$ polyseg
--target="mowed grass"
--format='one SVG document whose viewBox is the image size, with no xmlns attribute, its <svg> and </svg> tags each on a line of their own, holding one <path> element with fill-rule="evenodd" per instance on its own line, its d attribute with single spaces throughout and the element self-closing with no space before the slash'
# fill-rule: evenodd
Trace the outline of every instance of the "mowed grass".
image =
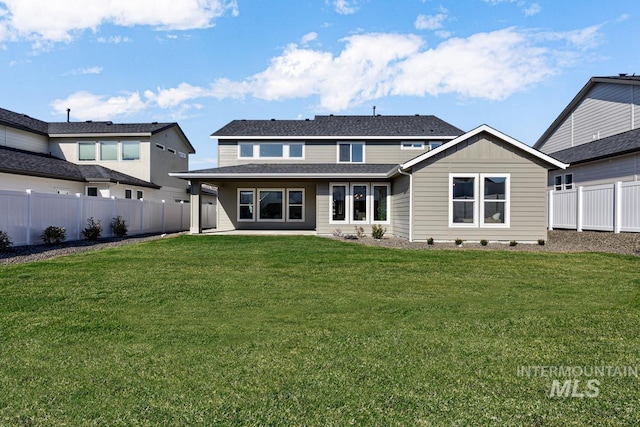
<svg viewBox="0 0 640 427">
<path fill-rule="evenodd" d="M 640 421 L 640 379 L 633 376 L 600 376 L 598 397 L 549 397 L 553 378 L 518 375 L 521 366 L 640 366 L 640 259 L 603 254 L 563 254 L 481 251 L 420 251 L 383 249 L 312 237 L 184 236 L 30 264 L 0 267 L 0 425 L 314 425 L 323 426 L 366 425 L 634 425 Z M 582 393 L 589 378 L 578 377 Z"/>
</svg>

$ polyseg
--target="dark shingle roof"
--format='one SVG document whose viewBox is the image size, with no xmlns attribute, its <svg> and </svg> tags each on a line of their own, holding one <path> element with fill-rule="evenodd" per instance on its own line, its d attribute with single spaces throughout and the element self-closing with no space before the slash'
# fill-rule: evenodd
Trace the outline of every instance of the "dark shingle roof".
<svg viewBox="0 0 640 427">
<path fill-rule="evenodd" d="M 6 147 L 0 147 L 0 172 L 59 179 L 83 182 L 104 181 L 151 188 L 161 188 L 160 186 L 98 165 L 78 165 L 52 156 Z"/>
<path fill-rule="evenodd" d="M 328 163 L 318 164 L 307 163 L 303 164 L 251 164 L 230 166 L 208 169 L 188 171 L 182 174 L 225 175 L 236 175 L 240 178 L 244 175 L 269 175 L 273 174 L 282 175 L 284 179 L 290 175 L 313 175 L 319 177 L 325 175 L 352 175 L 356 174 L 385 175 L 397 168 L 398 164 L 336 164 Z"/>
<path fill-rule="evenodd" d="M 113 123 L 109 121 L 87 121 L 85 122 L 57 122 L 49 123 L 48 129 L 48 133 L 53 135 L 60 134 L 76 134 L 99 133 L 144 133 L 153 134 L 176 125 L 176 123 Z"/>
<path fill-rule="evenodd" d="M 0 124 L 6 125 L 27 131 L 33 132 L 44 135 L 48 135 L 48 123 L 37 119 L 32 118 L 24 114 L 17 113 L 12 111 L 0 108 Z"/>
<path fill-rule="evenodd" d="M 573 164 L 596 160 L 609 157 L 621 155 L 637 151 L 640 151 L 640 129 L 636 129 L 591 142 L 583 144 L 556 152 L 549 155 L 563 162 Z"/>
<path fill-rule="evenodd" d="M 215 137 L 272 136 L 294 137 L 299 136 L 329 137 L 336 136 L 372 137 L 423 136 L 427 137 L 448 136 L 458 136 L 464 133 L 462 130 L 432 115 L 423 116 L 419 115 L 409 116 L 331 116 L 317 116 L 312 120 L 234 120 L 211 135 Z"/>
</svg>

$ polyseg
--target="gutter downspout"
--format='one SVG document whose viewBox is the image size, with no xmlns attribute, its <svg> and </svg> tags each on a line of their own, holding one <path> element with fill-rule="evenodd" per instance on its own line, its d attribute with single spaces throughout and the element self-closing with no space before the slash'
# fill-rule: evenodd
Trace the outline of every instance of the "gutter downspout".
<svg viewBox="0 0 640 427">
<path fill-rule="evenodd" d="M 397 172 L 402 175 L 409 177 L 409 242 L 413 242 L 413 175 L 410 173 L 404 172 L 401 167 L 398 167 Z"/>
</svg>

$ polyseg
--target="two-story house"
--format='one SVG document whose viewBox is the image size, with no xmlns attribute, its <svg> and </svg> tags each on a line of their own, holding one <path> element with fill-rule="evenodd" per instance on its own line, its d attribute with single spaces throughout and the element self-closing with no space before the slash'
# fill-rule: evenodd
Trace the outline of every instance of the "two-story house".
<svg viewBox="0 0 640 427">
<path fill-rule="evenodd" d="M 78 193 L 90 196 L 113 197 L 135 199 L 179 201 L 188 201 L 188 183 L 183 180 L 169 176 L 168 172 L 188 169 L 188 158 L 195 150 L 177 123 L 158 123 L 120 124 L 109 122 L 46 122 L 0 108 L 0 189 L 22 191 L 28 189 L 44 193 L 74 194 Z"/>
<path fill-rule="evenodd" d="M 481 126 L 468 133 L 434 116 L 330 116 L 304 120 L 234 120 L 213 134 L 218 141 L 219 164 L 217 168 L 169 174 L 192 181 L 191 233 L 201 233 L 199 188 L 205 183 L 218 188 L 218 230 L 314 230 L 319 234 L 331 234 L 337 229 L 350 234 L 359 226 L 368 234 L 375 223 L 385 227 L 388 233 L 414 241 L 464 239 L 501 241 L 508 240 L 533 241 L 546 238 L 546 182 L 548 169 L 566 167 L 562 163 L 487 126 Z"/>
</svg>

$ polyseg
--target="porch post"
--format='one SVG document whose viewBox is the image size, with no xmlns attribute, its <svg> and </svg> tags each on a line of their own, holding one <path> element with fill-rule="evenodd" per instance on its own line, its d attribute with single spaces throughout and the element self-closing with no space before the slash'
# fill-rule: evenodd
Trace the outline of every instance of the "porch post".
<svg viewBox="0 0 640 427">
<path fill-rule="evenodd" d="M 202 234 L 201 213 L 202 209 L 201 204 L 202 203 L 201 196 L 202 183 L 199 181 L 191 180 L 190 207 L 190 234 Z"/>
</svg>

